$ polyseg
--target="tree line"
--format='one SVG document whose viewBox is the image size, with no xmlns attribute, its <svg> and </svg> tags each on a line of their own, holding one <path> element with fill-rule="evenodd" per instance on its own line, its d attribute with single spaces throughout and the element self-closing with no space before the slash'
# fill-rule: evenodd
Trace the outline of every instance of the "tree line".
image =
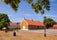
<svg viewBox="0 0 57 40">
<path fill-rule="evenodd" d="M 11 22 L 7 14 L 1 13 L 0 14 L 0 29 L 5 28 L 3 27 L 8 28 L 10 22 Z M 50 18 L 44 18 L 44 21 L 43 22 L 46 27 L 47 28 L 51 27 L 55 24 L 57 24 L 57 22 Z"/>
</svg>

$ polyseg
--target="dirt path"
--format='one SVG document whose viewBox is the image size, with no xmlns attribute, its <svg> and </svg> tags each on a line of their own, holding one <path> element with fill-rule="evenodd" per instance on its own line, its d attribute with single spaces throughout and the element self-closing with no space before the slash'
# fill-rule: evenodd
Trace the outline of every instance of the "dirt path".
<svg viewBox="0 0 57 40">
<path fill-rule="evenodd" d="M 17 36 L 15 37 L 13 36 L 13 32 L 10 32 L 6 33 L 2 31 L 0 31 L 0 40 L 57 40 L 57 35 L 47 35 L 47 37 L 44 37 L 43 34 L 42 34 L 31 32 L 20 31 L 16 32 L 17 34 Z"/>
</svg>

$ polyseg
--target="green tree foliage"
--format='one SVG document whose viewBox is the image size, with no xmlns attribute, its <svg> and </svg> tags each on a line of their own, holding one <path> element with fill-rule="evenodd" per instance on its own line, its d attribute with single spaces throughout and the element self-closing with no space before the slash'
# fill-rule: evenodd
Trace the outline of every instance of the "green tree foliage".
<svg viewBox="0 0 57 40">
<path fill-rule="evenodd" d="M 43 14 L 44 14 L 44 9 L 49 10 L 50 10 L 50 4 L 49 0 L 37 0 L 35 1 L 37 2 L 32 2 L 36 0 L 34 0 L 25 0 L 23 1 L 27 1 L 30 5 L 31 3 L 32 9 L 34 9 L 37 14 L 39 11 Z M 11 4 L 10 5 L 15 11 L 17 11 L 19 3 L 22 1 L 24 0 L 1 0 L 5 3 L 7 4 Z"/>
<path fill-rule="evenodd" d="M 2 27 L 7 27 L 10 21 L 7 15 L 5 14 L 1 14 L 0 12 L 0 29 L 4 28 Z"/>
<path fill-rule="evenodd" d="M 4 3 L 9 4 L 10 4 L 11 7 L 16 11 L 17 11 L 18 5 L 20 2 L 20 0 L 2 0 Z"/>
<path fill-rule="evenodd" d="M 51 27 L 55 24 L 57 23 L 52 19 L 50 18 L 45 18 L 44 21 L 44 23 L 47 28 Z"/>
</svg>

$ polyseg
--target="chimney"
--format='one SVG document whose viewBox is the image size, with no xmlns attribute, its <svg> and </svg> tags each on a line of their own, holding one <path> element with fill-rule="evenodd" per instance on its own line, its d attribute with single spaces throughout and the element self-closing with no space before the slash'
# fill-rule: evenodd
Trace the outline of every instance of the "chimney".
<svg viewBox="0 0 57 40">
<path fill-rule="evenodd" d="M 28 20 L 25 18 L 24 16 L 24 20 Z"/>
<path fill-rule="evenodd" d="M 25 20 L 25 17 L 24 18 Z"/>
</svg>

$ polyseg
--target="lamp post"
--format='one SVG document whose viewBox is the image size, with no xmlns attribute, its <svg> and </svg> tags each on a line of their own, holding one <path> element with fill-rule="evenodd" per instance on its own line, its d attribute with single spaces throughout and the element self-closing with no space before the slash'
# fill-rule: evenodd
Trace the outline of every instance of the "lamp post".
<svg viewBox="0 0 57 40">
<path fill-rule="evenodd" d="M 44 29 L 44 37 L 46 37 L 46 27 L 45 22 L 46 16 L 44 16 L 44 26 L 45 24 Z"/>
<path fill-rule="evenodd" d="M 44 37 L 46 37 L 46 27 L 44 27 Z"/>
</svg>

